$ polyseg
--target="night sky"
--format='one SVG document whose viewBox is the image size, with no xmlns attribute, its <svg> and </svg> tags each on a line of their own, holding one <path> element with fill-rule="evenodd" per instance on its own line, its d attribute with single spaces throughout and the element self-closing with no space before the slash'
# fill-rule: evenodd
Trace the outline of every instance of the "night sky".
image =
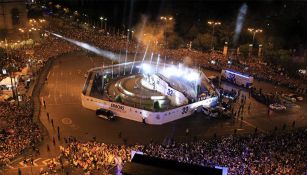
<svg viewBox="0 0 307 175">
<path fill-rule="evenodd" d="M 59 0 L 53 2 L 59 2 L 69 7 L 83 12 L 92 16 L 95 20 L 100 16 L 104 16 L 108 18 L 110 24 L 119 27 L 129 27 L 133 26 L 139 21 L 142 14 L 145 14 L 153 20 L 157 19 L 162 15 L 172 15 L 176 20 L 176 29 L 178 33 L 183 33 L 187 31 L 189 27 L 196 24 L 202 26 L 200 25 L 206 24 L 206 20 L 213 19 L 222 21 L 225 27 L 229 26 L 234 27 L 239 8 L 244 3 L 248 4 L 248 9 L 245 22 L 244 27 L 254 27 L 264 29 L 266 34 L 282 38 L 283 39 L 289 41 L 288 46 L 286 42 L 286 47 L 297 47 L 298 45 L 302 45 L 306 47 L 307 35 L 305 31 L 307 31 L 307 2 L 301 1 L 230 1 L 217 1 L 193 0 L 189 1 L 179 0 L 126 0 L 128 1 L 120 0 Z"/>
</svg>

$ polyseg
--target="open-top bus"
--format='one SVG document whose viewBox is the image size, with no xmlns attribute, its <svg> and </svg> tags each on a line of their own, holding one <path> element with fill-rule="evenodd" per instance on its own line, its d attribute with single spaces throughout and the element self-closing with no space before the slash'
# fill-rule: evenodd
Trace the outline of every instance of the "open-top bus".
<svg viewBox="0 0 307 175">
<path fill-rule="evenodd" d="M 221 80 L 225 80 L 232 83 L 242 87 L 251 88 L 253 86 L 253 82 L 254 78 L 253 77 L 249 75 L 243 74 L 242 73 L 231 70 L 222 70 L 221 75 Z"/>
</svg>

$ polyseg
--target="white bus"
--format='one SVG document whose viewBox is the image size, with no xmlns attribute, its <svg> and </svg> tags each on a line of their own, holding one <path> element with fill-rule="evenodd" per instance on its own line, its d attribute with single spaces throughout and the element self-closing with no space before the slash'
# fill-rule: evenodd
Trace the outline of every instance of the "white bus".
<svg viewBox="0 0 307 175">
<path fill-rule="evenodd" d="M 225 80 L 232 83 L 242 87 L 251 88 L 253 86 L 253 82 L 254 78 L 253 77 L 249 75 L 243 74 L 242 73 L 231 70 L 222 70 L 221 75 L 221 80 Z"/>
</svg>

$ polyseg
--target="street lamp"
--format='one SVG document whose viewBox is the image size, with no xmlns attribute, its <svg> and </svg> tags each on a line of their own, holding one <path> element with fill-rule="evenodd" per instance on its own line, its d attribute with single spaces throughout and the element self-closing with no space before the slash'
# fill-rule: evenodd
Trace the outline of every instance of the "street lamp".
<svg viewBox="0 0 307 175">
<path fill-rule="evenodd" d="M 174 19 L 172 16 L 171 16 L 162 16 L 161 15 L 160 20 L 166 21 L 164 22 L 171 21 Z"/>
<path fill-rule="evenodd" d="M 166 26 L 166 29 L 168 25 L 168 21 L 172 21 L 174 18 L 171 16 L 162 16 L 161 15 L 160 20 L 165 22 Z M 167 40 L 166 39 L 167 35 L 165 38 L 165 42 L 164 40 L 166 47 L 167 45 Z M 166 32 L 165 33 L 166 35 Z"/>
<path fill-rule="evenodd" d="M 252 43 L 253 45 L 256 33 L 261 33 L 264 31 L 261 29 L 248 28 L 248 31 L 253 34 L 253 38 Z"/>
<path fill-rule="evenodd" d="M 263 30 L 261 29 L 248 28 L 248 30 L 251 34 L 252 32 L 253 37 L 252 40 L 252 44 L 249 45 L 250 49 L 249 47 L 249 56 L 251 56 L 254 42 L 256 33 L 262 33 Z"/>
<path fill-rule="evenodd" d="M 109 19 L 105 18 L 104 17 L 105 24 L 104 22 L 105 26 L 104 25 L 105 32 L 107 29 L 107 20 Z"/>
<path fill-rule="evenodd" d="M 101 16 L 99 19 L 100 19 L 101 23 L 101 28 L 103 28 L 103 21 L 104 23 L 104 29 L 106 32 L 106 25 L 107 21 L 106 23 L 107 19 L 107 18 Z"/>
<path fill-rule="evenodd" d="M 58 9 L 62 8 L 61 7 L 61 5 L 57 4 L 55 7 Z"/>
<path fill-rule="evenodd" d="M 217 21 L 208 21 L 208 25 L 211 25 L 212 27 L 212 35 L 211 44 L 212 52 L 214 49 L 213 40 L 214 36 L 215 26 L 221 25 L 221 22 Z"/>
<path fill-rule="evenodd" d="M 102 27 L 102 26 L 104 18 L 102 16 L 99 18 L 101 23 L 101 29 Z"/>
<path fill-rule="evenodd" d="M 130 33 L 130 29 L 127 29 L 127 34 L 126 38 L 127 36 L 127 41 L 129 41 Z"/>
</svg>

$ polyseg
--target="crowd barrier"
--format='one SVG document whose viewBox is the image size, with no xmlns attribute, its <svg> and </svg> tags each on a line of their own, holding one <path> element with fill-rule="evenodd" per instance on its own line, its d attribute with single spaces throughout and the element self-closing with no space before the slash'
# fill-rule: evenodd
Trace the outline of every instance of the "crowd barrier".
<svg viewBox="0 0 307 175">
<path fill-rule="evenodd" d="M 190 104 L 185 105 L 172 109 L 161 112 L 157 112 L 145 110 L 124 105 L 120 103 L 113 102 L 95 98 L 94 97 L 86 96 L 81 93 L 82 106 L 88 109 L 95 110 L 102 108 L 110 110 L 117 116 L 123 118 L 139 122 L 144 122 L 148 124 L 157 125 L 161 125 L 173 121 L 189 116 L 194 113 L 196 109 L 200 106 L 209 107 L 216 104 L 218 100 L 218 97 L 213 97 Z"/>
</svg>

